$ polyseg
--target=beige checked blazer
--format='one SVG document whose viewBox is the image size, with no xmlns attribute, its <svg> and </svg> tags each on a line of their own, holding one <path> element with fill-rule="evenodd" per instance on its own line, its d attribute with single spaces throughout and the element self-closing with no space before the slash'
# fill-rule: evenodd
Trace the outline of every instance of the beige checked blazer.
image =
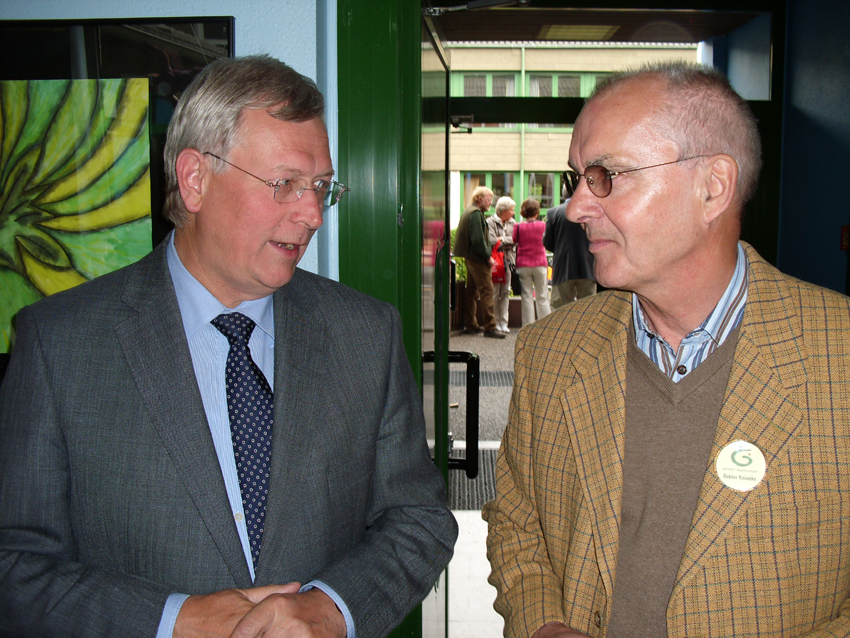
<svg viewBox="0 0 850 638">
<path fill-rule="evenodd" d="M 687 543 L 667 612 L 668 634 L 675 637 L 772 636 L 850 636 L 850 436 L 850 302 L 849 298 L 782 275 L 745 244 L 749 265 L 749 295 L 725 399 Z M 495 607 L 506 619 L 505 636 L 526 638 L 546 622 L 559 621 L 592 636 L 605 636 L 616 572 L 624 445 L 627 332 L 631 316 L 631 295 L 613 290 L 575 303 L 520 331 L 516 345 L 515 382 L 507 426 L 497 464 L 497 496 L 483 510 L 489 523 L 488 550 L 492 571 L 489 581 L 499 590 Z M 727 444 L 738 439 L 759 446 L 768 464 L 765 478 L 755 490 L 745 494 L 722 485 L 714 468 L 716 454 Z"/>
</svg>

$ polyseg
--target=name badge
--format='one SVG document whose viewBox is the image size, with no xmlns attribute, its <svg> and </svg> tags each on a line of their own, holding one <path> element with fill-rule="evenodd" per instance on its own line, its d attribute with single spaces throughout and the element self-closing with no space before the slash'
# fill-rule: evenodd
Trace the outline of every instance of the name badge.
<svg viewBox="0 0 850 638">
<path fill-rule="evenodd" d="M 732 489 L 743 492 L 751 491 L 761 482 L 766 472 L 766 462 L 764 456 L 759 448 L 753 444 L 745 441 L 739 440 L 726 445 L 720 452 L 716 459 L 716 471 L 723 484 Z"/>
</svg>

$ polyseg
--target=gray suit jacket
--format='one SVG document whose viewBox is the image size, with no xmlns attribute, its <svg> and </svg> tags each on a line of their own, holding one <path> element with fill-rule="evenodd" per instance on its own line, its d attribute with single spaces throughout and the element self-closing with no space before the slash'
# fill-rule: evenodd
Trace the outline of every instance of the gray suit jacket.
<svg viewBox="0 0 850 638">
<path fill-rule="evenodd" d="M 234 524 L 194 373 L 162 244 L 139 263 L 42 301 L 19 312 L 16 344 L 0 395 L 0 636 L 153 636 L 169 592 L 193 594 L 252 585 Z M 254 585 L 320 579 L 335 589 L 351 609 L 359 638 L 384 635 L 423 598 L 449 560 L 458 529 L 447 507 L 443 480 L 430 459 L 425 439 L 421 401 L 402 346 L 399 316 L 393 307 L 329 280 L 298 270 L 290 283 L 275 293 L 275 416 L 271 476 L 263 544 Z"/>
</svg>

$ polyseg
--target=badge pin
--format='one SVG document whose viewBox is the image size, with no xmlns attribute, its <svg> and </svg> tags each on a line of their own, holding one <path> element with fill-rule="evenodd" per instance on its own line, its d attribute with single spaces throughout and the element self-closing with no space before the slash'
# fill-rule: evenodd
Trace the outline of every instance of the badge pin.
<svg viewBox="0 0 850 638">
<path fill-rule="evenodd" d="M 716 459 L 716 471 L 722 483 L 732 489 L 743 492 L 751 491 L 761 482 L 766 472 L 766 463 L 764 455 L 756 445 L 748 442 L 739 440 L 728 444 L 721 450 Z"/>
</svg>

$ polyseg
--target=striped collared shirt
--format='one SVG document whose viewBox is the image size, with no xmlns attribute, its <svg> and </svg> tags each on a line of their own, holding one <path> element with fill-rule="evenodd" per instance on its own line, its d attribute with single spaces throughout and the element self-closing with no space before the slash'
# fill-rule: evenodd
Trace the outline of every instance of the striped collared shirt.
<svg viewBox="0 0 850 638">
<path fill-rule="evenodd" d="M 694 369 L 723 343 L 728 336 L 741 322 L 747 298 L 747 258 L 739 242 L 737 253 L 737 264 L 732 278 L 723 295 L 715 308 L 702 324 L 687 335 L 682 341 L 677 352 L 664 340 L 649 329 L 637 296 L 633 294 L 633 317 L 637 346 L 669 377 L 676 383 Z"/>
</svg>

